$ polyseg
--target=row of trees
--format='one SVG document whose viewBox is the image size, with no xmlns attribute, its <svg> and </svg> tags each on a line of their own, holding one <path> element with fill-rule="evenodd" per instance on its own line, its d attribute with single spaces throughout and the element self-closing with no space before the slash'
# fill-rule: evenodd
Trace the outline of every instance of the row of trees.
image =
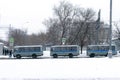
<svg viewBox="0 0 120 80">
<path fill-rule="evenodd" d="M 114 37 L 119 39 L 120 41 L 120 26 L 119 28 L 120 24 L 120 21 L 114 23 L 115 28 L 114 33 Z"/>
<path fill-rule="evenodd" d="M 41 33 L 28 35 L 27 32 L 27 30 L 16 29 L 11 27 L 9 31 L 9 37 L 13 37 L 14 39 L 14 45 L 37 45 L 41 44 L 42 45 L 46 44 L 45 40 L 46 42 L 46 33 Z"/>
<path fill-rule="evenodd" d="M 64 2 L 60 2 L 60 5 L 54 7 L 53 9 L 54 13 L 54 17 L 49 19 L 44 22 L 47 27 L 48 27 L 48 32 L 46 33 L 50 34 L 49 38 L 49 42 L 52 42 L 52 44 L 62 44 L 62 39 L 65 38 L 66 38 L 66 44 L 76 44 L 81 46 L 81 51 L 82 49 L 86 42 L 85 42 L 88 36 L 89 36 L 88 32 L 91 25 L 92 25 L 91 22 L 95 22 L 95 12 L 91 9 L 86 9 L 74 6 L 70 3 L 68 2 L 62 1 Z"/>
<path fill-rule="evenodd" d="M 10 28 L 9 36 L 12 36 L 14 38 L 15 42 L 14 44 L 17 45 L 22 45 L 39 44 L 44 45 L 48 44 L 53 45 L 57 45 L 62 44 L 62 39 L 65 38 L 66 40 L 65 44 L 76 44 L 81 46 L 81 52 L 83 47 L 83 46 L 87 44 L 91 44 L 94 40 L 94 38 L 92 36 L 96 34 L 94 30 L 96 30 L 97 23 L 96 22 L 96 14 L 94 10 L 89 8 L 85 9 L 78 6 L 74 6 L 70 3 L 65 1 L 62 1 L 58 6 L 54 6 L 53 11 L 54 11 L 54 15 L 53 17 L 48 19 L 43 22 L 44 24 L 47 28 L 47 32 L 45 33 L 40 32 L 42 33 L 28 35 L 26 30 L 22 30 L 18 29 Z M 96 38 L 95 35 L 94 37 Z M 103 34 L 102 36 L 104 36 Z M 94 34 L 91 34 L 92 33 Z"/>
</svg>

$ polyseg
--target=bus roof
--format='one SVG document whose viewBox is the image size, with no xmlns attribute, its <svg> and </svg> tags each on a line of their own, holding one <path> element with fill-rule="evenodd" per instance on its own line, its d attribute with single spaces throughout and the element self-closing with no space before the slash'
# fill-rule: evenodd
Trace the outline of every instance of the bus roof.
<svg viewBox="0 0 120 80">
<path fill-rule="evenodd" d="M 23 46 L 14 46 L 14 48 L 25 47 L 42 47 L 42 45 L 27 45 Z"/>
<path fill-rule="evenodd" d="M 54 47 L 78 47 L 78 45 L 53 45 L 55 46 L 51 46 Z"/>
<path fill-rule="evenodd" d="M 0 42 L 0 45 L 4 45 L 5 44 Z"/>
<path fill-rule="evenodd" d="M 87 45 L 90 46 L 109 46 L 109 44 L 101 44 L 99 45 Z M 113 43 L 112 46 L 115 46 Z"/>
</svg>

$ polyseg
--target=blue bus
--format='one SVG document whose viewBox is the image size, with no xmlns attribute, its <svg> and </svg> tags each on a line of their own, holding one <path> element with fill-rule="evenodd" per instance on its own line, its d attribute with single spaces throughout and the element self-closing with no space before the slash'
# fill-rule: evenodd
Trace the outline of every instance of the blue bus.
<svg viewBox="0 0 120 80">
<path fill-rule="evenodd" d="M 91 57 L 100 56 L 107 56 L 108 54 L 109 49 L 109 45 L 88 45 L 87 48 L 87 56 Z M 112 45 L 112 55 L 116 55 L 117 53 L 115 45 Z"/>
<path fill-rule="evenodd" d="M 41 45 L 29 45 L 27 46 L 15 46 L 14 49 L 13 56 L 19 59 L 22 57 L 28 57 L 37 58 L 37 56 L 42 56 L 43 54 L 43 50 Z"/>
<path fill-rule="evenodd" d="M 73 58 L 73 56 L 78 56 L 79 54 L 79 46 L 77 45 L 56 45 L 51 47 L 50 56 L 53 56 L 53 58 L 57 58 L 59 56 L 69 56 L 69 58 Z"/>
</svg>

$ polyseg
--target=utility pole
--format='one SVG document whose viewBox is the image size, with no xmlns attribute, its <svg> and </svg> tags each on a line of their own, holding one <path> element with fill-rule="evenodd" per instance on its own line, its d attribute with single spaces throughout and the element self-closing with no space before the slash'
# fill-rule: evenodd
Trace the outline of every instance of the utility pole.
<svg viewBox="0 0 120 80">
<path fill-rule="evenodd" d="M 108 57 L 111 58 L 112 58 L 112 0 L 110 0 L 110 23 L 108 24 L 110 24 L 109 37 L 109 48 Z"/>
</svg>

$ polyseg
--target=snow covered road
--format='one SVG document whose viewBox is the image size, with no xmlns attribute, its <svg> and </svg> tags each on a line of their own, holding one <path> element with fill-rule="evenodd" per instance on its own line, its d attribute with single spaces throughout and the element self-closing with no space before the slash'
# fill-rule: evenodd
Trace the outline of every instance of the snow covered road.
<svg viewBox="0 0 120 80">
<path fill-rule="evenodd" d="M 75 58 L 71 59 L 67 58 L 61 59 L 63 58 L 55 59 L 18 59 L 0 60 L 0 79 L 88 79 L 109 78 L 119 78 L 120 80 L 120 58 L 118 57 L 114 57 L 111 59 L 110 59 L 106 57 L 102 58 Z"/>
<path fill-rule="evenodd" d="M 62 58 L 54 59 L 49 57 L 49 53 L 46 52 L 42 58 L 38 59 L 18 59 L 0 59 L 0 80 L 54 80 L 52 79 L 57 80 L 67 80 L 65 79 L 70 80 L 68 79 L 75 80 L 120 80 L 120 57 L 114 57 L 111 59 L 107 58 L 109 57 L 105 57 L 87 58 L 71 58 L 73 59 L 67 58 Z M 8 57 L 3 57 L 6 58 Z"/>
</svg>

